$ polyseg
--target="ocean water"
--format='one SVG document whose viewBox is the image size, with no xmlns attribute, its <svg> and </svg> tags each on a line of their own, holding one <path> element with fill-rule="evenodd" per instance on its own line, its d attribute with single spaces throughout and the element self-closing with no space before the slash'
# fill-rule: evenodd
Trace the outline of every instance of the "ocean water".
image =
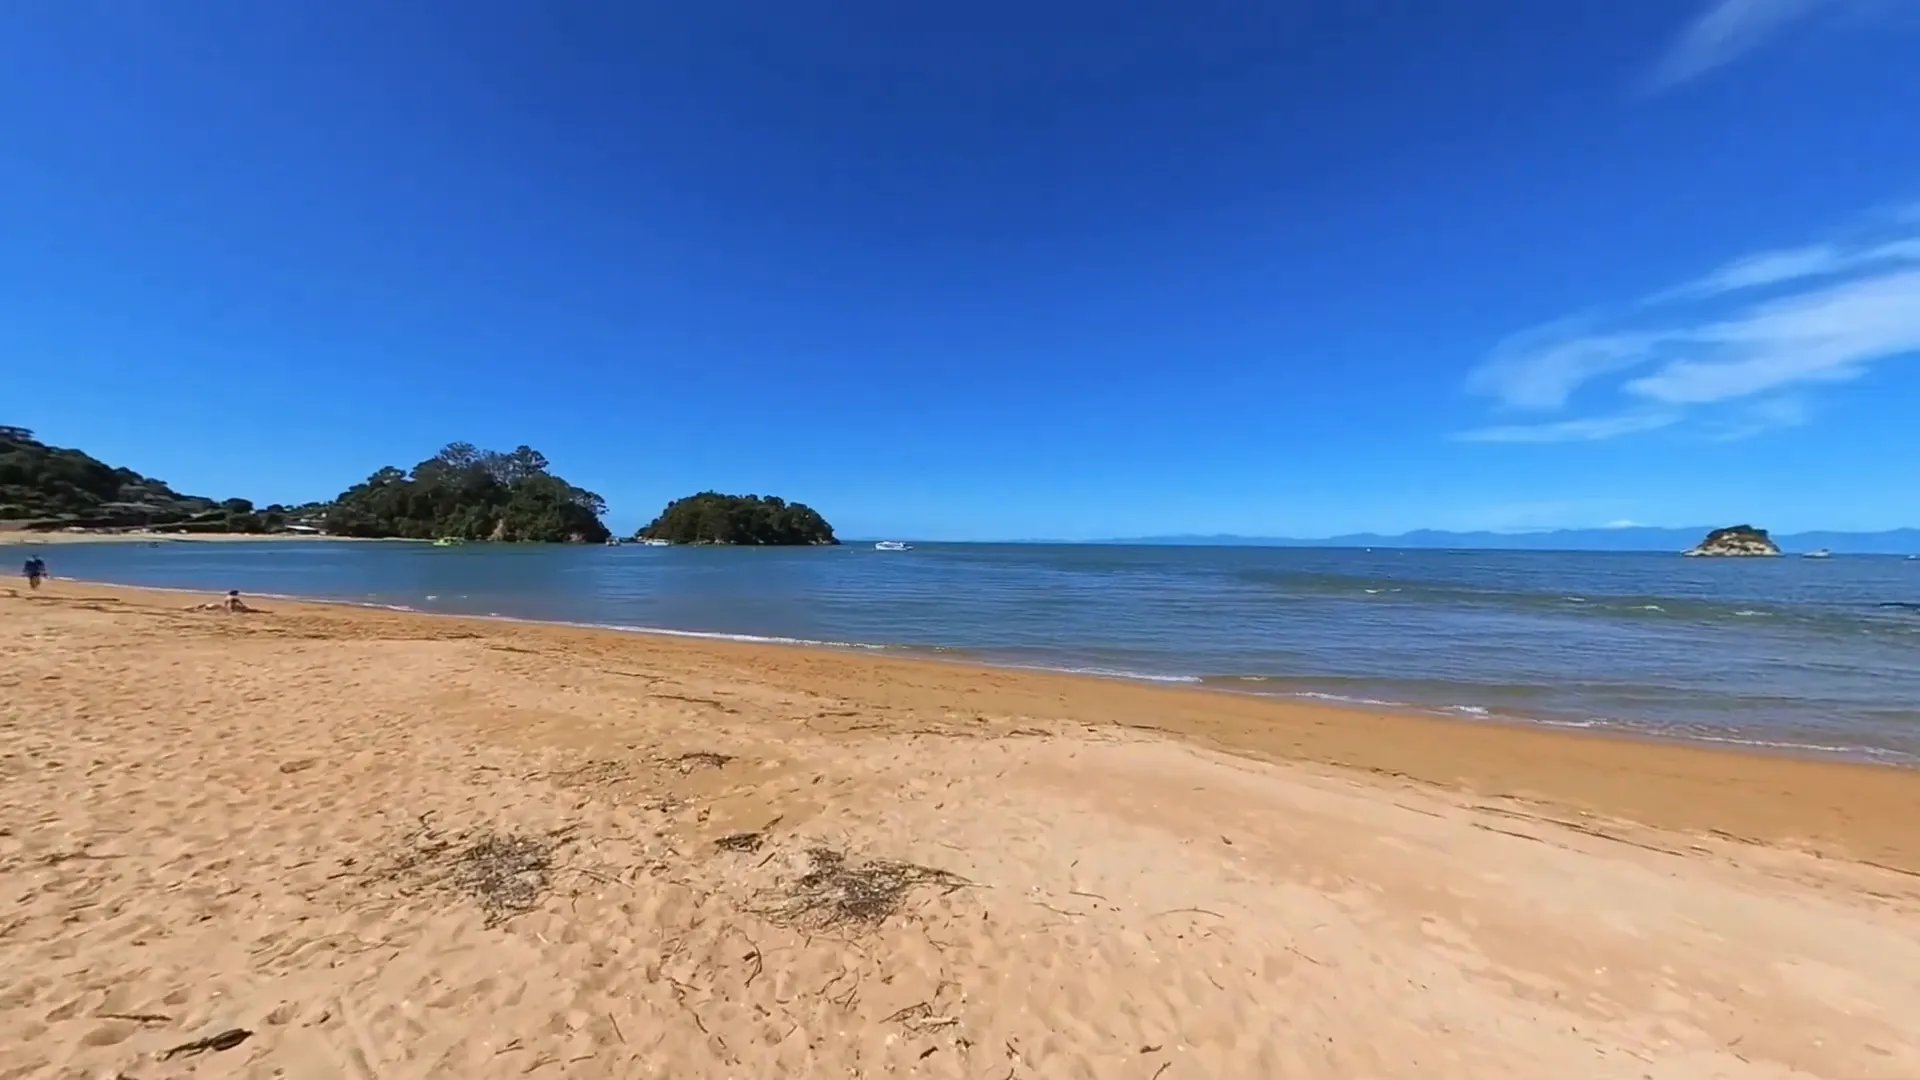
<svg viewBox="0 0 1920 1080">
<path fill-rule="evenodd" d="M 1757 560 L 1686 559 L 1667 554 L 928 544 L 903 553 L 878 552 L 865 543 L 827 549 L 616 548 L 277 542 L 58 545 L 42 549 L 56 575 L 125 584 L 309 597 L 402 608 L 939 655 L 980 662 L 1568 726 L 1596 726 L 1910 765 L 1920 764 L 1920 561 L 1874 556 Z"/>
</svg>

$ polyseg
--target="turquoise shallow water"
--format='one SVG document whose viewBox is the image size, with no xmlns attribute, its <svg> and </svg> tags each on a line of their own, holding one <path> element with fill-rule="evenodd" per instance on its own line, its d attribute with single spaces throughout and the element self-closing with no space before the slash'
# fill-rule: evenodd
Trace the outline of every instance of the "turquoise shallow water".
<svg viewBox="0 0 1920 1080">
<path fill-rule="evenodd" d="M 1331 699 L 1577 726 L 1611 726 L 1665 735 L 1920 765 L 1920 561 L 1866 556 L 1811 560 L 1691 560 L 1672 555 L 1064 545 L 921 545 L 906 553 L 875 552 L 870 545 L 780 550 L 271 543 L 52 546 L 42 549 L 56 575 L 127 584 L 288 595 L 434 611 L 927 653 L 1008 665 L 1211 685 L 1242 692 Z"/>
</svg>

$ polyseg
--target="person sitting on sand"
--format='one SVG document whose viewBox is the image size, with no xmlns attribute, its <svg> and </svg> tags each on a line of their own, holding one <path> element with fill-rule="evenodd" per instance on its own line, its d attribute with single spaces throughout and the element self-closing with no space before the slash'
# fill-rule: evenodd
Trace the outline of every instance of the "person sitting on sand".
<svg viewBox="0 0 1920 1080">
<path fill-rule="evenodd" d="M 37 590 L 43 580 L 49 576 L 44 560 L 36 554 L 29 557 L 25 562 L 23 568 L 23 574 L 28 582 L 30 589 Z"/>
<path fill-rule="evenodd" d="M 261 609 L 253 608 L 242 601 L 238 590 L 230 590 L 223 599 L 189 607 L 188 611 L 220 611 L 231 614 L 236 613 L 259 613 Z"/>
</svg>

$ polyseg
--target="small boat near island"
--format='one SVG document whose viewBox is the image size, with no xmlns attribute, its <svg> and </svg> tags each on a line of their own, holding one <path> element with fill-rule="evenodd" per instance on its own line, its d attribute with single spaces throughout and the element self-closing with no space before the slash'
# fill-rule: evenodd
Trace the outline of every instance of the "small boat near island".
<svg viewBox="0 0 1920 1080">
<path fill-rule="evenodd" d="M 1823 548 L 1803 553 L 1802 557 L 1808 559 L 1826 559 L 1831 558 L 1831 551 Z"/>
<path fill-rule="evenodd" d="M 906 551 L 911 550 L 911 546 L 903 542 L 889 540 L 875 543 L 875 550 L 882 551 Z"/>
<path fill-rule="evenodd" d="M 670 541 L 661 538 L 647 537 L 639 540 L 639 543 L 644 546 L 655 547 L 661 547 L 670 546 Z"/>
<path fill-rule="evenodd" d="M 459 538 L 443 536 L 433 541 L 433 546 L 440 547 L 451 547 L 464 545 L 465 541 Z"/>
</svg>

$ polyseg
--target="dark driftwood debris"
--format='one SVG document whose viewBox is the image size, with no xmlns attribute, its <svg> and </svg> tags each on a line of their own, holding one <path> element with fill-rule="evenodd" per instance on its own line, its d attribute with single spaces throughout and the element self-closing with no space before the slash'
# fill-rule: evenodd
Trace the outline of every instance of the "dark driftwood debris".
<svg viewBox="0 0 1920 1080">
<path fill-rule="evenodd" d="M 225 1051 L 238 1046 L 249 1038 L 253 1032 L 246 1029 L 234 1028 L 164 1050 L 159 1056 L 161 1060 L 168 1060 L 176 1056 L 191 1056 L 210 1051 Z"/>
</svg>

